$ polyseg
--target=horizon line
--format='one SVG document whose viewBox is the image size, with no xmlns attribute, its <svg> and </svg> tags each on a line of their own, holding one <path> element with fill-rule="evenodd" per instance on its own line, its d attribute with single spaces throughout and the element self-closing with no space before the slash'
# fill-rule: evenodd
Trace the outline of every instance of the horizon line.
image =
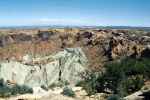
<svg viewBox="0 0 150 100">
<path fill-rule="evenodd" d="M 134 25 L 136 26 L 132 25 L 66 25 L 68 24 L 64 25 L 58 25 L 54 24 L 52 25 L 0 25 L 0 27 L 51 27 L 56 26 L 60 27 L 58 26 L 62 27 L 60 26 L 64 27 L 62 26 L 69 27 L 74 27 L 72 26 L 77 27 L 141 27 L 150 28 L 150 26 L 145 26 L 147 25 L 144 26 L 140 25 L 142 26 L 138 26 Z"/>
</svg>

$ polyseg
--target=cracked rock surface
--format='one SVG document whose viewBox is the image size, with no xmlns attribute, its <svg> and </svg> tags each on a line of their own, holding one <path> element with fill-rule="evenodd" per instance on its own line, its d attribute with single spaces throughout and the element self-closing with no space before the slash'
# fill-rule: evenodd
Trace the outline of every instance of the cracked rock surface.
<svg viewBox="0 0 150 100">
<path fill-rule="evenodd" d="M 87 61 L 86 57 L 82 51 L 81 48 L 68 48 L 63 51 L 61 51 L 54 55 L 49 56 L 45 59 L 52 59 L 52 61 L 42 65 L 34 65 L 24 64 L 20 62 L 15 61 L 3 62 L 0 65 L 0 78 L 4 79 L 5 81 L 9 81 L 10 83 L 14 83 L 22 85 L 26 85 L 30 87 L 44 86 L 47 87 L 61 80 L 62 81 L 68 82 L 69 84 L 74 85 L 80 80 L 80 76 L 79 74 L 85 70 L 85 66 L 87 65 Z M 42 57 L 41 59 L 43 60 Z"/>
</svg>

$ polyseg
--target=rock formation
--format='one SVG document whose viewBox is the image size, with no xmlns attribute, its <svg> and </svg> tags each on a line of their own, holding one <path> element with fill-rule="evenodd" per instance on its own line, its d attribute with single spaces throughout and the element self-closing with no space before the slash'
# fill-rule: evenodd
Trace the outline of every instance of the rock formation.
<svg viewBox="0 0 150 100">
<path fill-rule="evenodd" d="M 8 82 L 15 83 L 21 85 L 26 85 L 30 87 L 34 87 L 43 86 L 47 87 L 51 85 L 52 84 L 59 82 L 57 81 L 62 81 L 67 82 L 72 85 L 74 85 L 80 80 L 80 76 L 79 74 L 85 70 L 87 65 L 87 59 L 85 55 L 80 48 L 68 48 L 63 51 L 56 53 L 58 54 L 53 55 L 43 58 L 38 59 L 34 59 L 34 62 L 39 62 L 42 60 L 48 60 L 50 61 L 45 64 L 40 64 L 37 65 L 33 63 L 26 63 L 24 64 L 20 62 L 13 61 L 5 62 L 1 62 L 0 66 L 0 78 L 4 79 L 6 81 L 10 81 Z"/>
</svg>

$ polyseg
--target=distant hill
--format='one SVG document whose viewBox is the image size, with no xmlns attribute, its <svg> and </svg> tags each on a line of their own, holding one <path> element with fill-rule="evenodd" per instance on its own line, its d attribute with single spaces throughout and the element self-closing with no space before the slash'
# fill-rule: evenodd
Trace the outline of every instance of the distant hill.
<svg viewBox="0 0 150 100">
<path fill-rule="evenodd" d="M 34 25 L 36 26 L 32 25 L 34 26 L 10 26 L 0 27 L 0 29 L 33 29 L 48 28 L 67 28 L 65 27 L 70 28 L 91 28 L 106 29 L 130 29 L 137 30 L 150 31 L 150 27 L 140 27 L 134 26 L 136 27 L 132 26 L 81 26 L 67 25 L 62 26 L 64 25 L 52 25 L 42 26 L 38 25 L 40 26 Z"/>
<path fill-rule="evenodd" d="M 128 29 L 139 30 L 150 31 L 150 27 L 139 27 L 127 26 L 105 26 L 103 27 L 102 25 L 102 28 L 111 29 Z"/>
</svg>

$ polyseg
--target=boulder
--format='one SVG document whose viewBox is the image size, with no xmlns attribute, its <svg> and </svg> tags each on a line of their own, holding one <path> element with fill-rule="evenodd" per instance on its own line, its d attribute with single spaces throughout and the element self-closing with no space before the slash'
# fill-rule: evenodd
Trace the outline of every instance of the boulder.
<svg viewBox="0 0 150 100">
<path fill-rule="evenodd" d="M 125 100 L 150 100 L 150 85 L 149 84 L 144 86 L 142 86 L 144 87 L 140 90 L 128 96 L 124 97 Z"/>
<path fill-rule="evenodd" d="M 122 57 L 127 57 L 138 58 L 140 57 L 142 52 L 144 48 L 144 46 L 138 43 L 137 43 L 134 41 L 129 40 L 125 38 L 119 37 L 115 37 L 111 38 L 109 42 L 108 48 L 109 49 L 105 50 L 106 57 L 107 55 L 110 60 L 118 59 Z M 105 44 L 104 46 L 106 46 Z"/>
</svg>

